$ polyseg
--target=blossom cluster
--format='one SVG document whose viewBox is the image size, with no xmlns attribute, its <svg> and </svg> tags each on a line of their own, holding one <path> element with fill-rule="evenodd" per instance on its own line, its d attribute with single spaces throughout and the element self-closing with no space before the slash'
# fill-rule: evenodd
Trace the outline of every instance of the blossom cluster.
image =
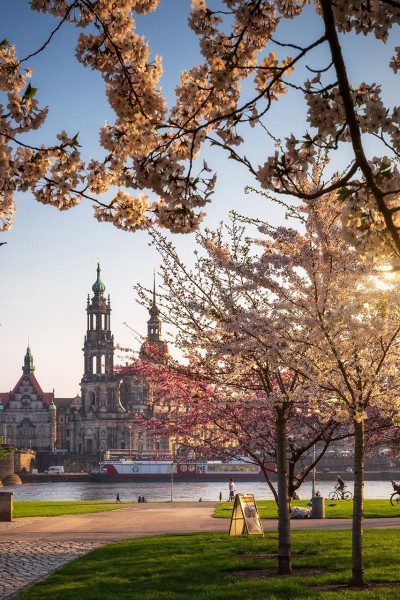
<svg viewBox="0 0 400 600">
<path fill-rule="evenodd" d="M 299 228 L 260 226 L 260 235 L 253 241 L 237 223 L 227 228 L 227 240 L 221 230 L 197 235 L 204 254 L 197 255 L 195 267 L 191 271 L 171 244 L 159 234 L 153 233 L 154 242 L 163 260 L 164 292 L 160 299 L 164 319 L 178 327 L 177 344 L 195 360 L 194 373 L 206 372 L 208 381 L 215 381 L 223 389 L 260 391 L 268 397 L 260 402 L 277 409 L 284 406 L 299 407 L 309 415 L 317 411 L 322 422 L 331 418 L 344 422 L 347 418 L 364 420 L 368 405 L 376 406 L 385 416 L 387 410 L 400 409 L 400 395 L 397 383 L 398 341 L 400 335 L 399 286 L 394 281 L 387 294 L 376 284 L 375 261 L 367 255 L 363 261 L 343 237 L 341 209 L 333 192 L 312 204 L 304 204 L 298 210 Z M 296 374 L 295 382 L 284 384 L 291 379 L 291 374 Z M 381 167 L 377 161 L 376 176 Z M 275 387 L 278 380 L 280 393 Z"/>
<path fill-rule="evenodd" d="M 166 237 L 156 230 L 152 232 L 153 242 L 161 257 L 163 285 L 158 296 L 158 309 L 164 321 L 175 326 L 177 333 L 176 344 L 186 354 L 184 365 L 168 357 L 166 361 L 148 360 L 136 366 L 149 381 L 164 411 L 161 419 L 145 420 L 144 426 L 163 432 L 167 424 L 176 442 L 207 456 L 230 457 L 246 456 L 266 470 L 265 477 L 280 503 L 288 490 L 293 491 L 309 472 L 310 464 L 303 457 L 316 445 L 317 461 L 332 441 L 357 435 L 356 458 L 362 460 L 365 428 L 369 440 L 378 439 L 387 428 L 398 436 L 396 426 L 400 412 L 400 389 L 398 383 L 400 324 L 400 287 L 394 278 L 386 289 L 378 285 L 374 261 L 367 255 L 363 261 L 343 236 L 341 230 L 341 208 L 334 191 L 313 202 L 303 203 L 293 214 L 292 227 L 263 224 L 253 238 L 239 219 L 196 236 L 200 249 L 191 268 Z M 278 490 L 270 480 L 267 466 L 272 457 L 276 465 Z M 153 293 L 138 286 L 140 297 L 147 305 Z M 374 173 L 377 179 L 384 176 L 385 166 L 377 161 Z M 315 185 L 323 174 L 317 165 L 312 174 Z"/>
<path fill-rule="evenodd" d="M 0 90 L 8 99 L 0 108 L 0 183 L 2 228 L 8 227 L 14 211 L 13 195 L 16 190 L 31 190 L 37 199 L 64 209 L 87 197 L 95 203 L 95 216 L 128 230 L 156 225 L 181 233 L 197 229 L 215 189 L 216 174 L 198 165 L 201 149 L 210 142 L 246 166 L 264 189 L 289 196 L 314 198 L 335 188 L 343 210 L 343 222 L 362 254 L 400 256 L 400 233 L 397 215 L 399 183 L 395 167 L 385 173 L 394 183 L 388 187 L 376 170 L 374 158 L 368 155 L 364 138 L 371 135 L 380 140 L 389 159 L 397 159 L 400 151 L 400 108 L 386 106 L 380 86 L 370 81 L 353 88 L 343 63 L 338 34 L 354 33 L 373 36 L 386 43 L 391 30 L 400 23 L 400 8 L 393 2 L 370 1 L 318 0 L 313 5 L 323 24 L 324 34 L 302 46 L 279 39 L 281 22 L 299 17 L 310 0 L 222 0 L 216 5 L 206 0 L 192 0 L 188 24 L 198 39 L 203 62 L 182 73 L 174 105 L 169 109 L 159 84 L 163 69 L 161 57 L 151 55 L 149 44 L 136 30 L 135 13 L 144 14 L 156 10 L 160 0 L 32 0 L 32 10 L 50 14 L 83 30 L 79 36 L 75 56 L 83 65 L 98 72 L 104 80 L 107 98 L 115 114 L 114 123 L 105 123 L 100 132 L 100 142 L 106 157 L 82 162 L 76 136 L 67 136 L 54 145 L 31 149 L 20 136 L 42 125 L 48 110 L 39 106 L 35 90 L 29 82 L 31 71 L 17 58 L 15 47 L 4 40 L 0 44 Z M 268 128 L 268 108 L 292 89 L 305 95 L 307 130 L 301 138 L 289 133 L 275 151 L 260 158 L 258 167 L 238 151 L 246 142 L 246 126 Z M 351 163 L 342 177 L 304 192 L 319 152 L 325 152 L 327 157 L 352 147 Z M 317 50 L 323 45 L 330 55 L 326 66 L 312 68 Z M 151 200 L 125 200 L 131 188 L 155 198 Z M 388 66 L 396 73 L 400 63 L 400 51 L 398 46 Z M 115 195 L 109 203 L 100 198 L 106 193 Z"/>
</svg>

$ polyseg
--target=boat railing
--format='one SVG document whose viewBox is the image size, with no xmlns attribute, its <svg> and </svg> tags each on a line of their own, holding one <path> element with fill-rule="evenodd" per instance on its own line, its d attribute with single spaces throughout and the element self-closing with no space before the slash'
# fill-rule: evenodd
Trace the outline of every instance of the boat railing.
<svg viewBox="0 0 400 600">
<path fill-rule="evenodd" d="M 168 461 L 173 462 L 173 455 L 165 454 L 158 452 L 151 451 L 138 453 L 130 452 L 129 449 L 110 449 L 105 452 L 104 460 L 108 461 L 109 460 L 152 460 L 156 461 L 157 460 Z"/>
</svg>

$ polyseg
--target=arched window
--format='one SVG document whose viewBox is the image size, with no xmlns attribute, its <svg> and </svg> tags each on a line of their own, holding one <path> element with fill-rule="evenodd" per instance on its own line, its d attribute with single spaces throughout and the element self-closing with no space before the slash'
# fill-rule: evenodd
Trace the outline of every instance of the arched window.
<svg viewBox="0 0 400 600">
<path fill-rule="evenodd" d="M 94 408 L 96 405 L 96 400 L 95 393 L 91 391 L 90 393 L 89 391 L 89 406 L 90 408 Z"/>
<path fill-rule="evenodd" d="M 114 412 L 115 410 L 115 390 L 113 389 L 108 389 L 108 412 Z"/>
</svg>

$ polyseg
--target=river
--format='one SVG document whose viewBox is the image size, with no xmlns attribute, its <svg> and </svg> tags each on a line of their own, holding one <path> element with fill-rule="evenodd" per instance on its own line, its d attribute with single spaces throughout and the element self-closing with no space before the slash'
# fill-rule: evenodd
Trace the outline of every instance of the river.
<svg viewBox="0 0 400 600">
<path fill-rule="evenodd" d="M 222 500 L 228 500 L 228 488 L 227 483 L 177 482 L 146 483 L 104 483 L 76 482 L 25 483 L 21 485 L 7 486 L 1 487 L 0 491 L 13 491 L 13 500 L 113 500 L 118 492 L 123 501 L 137 501 L 138 496 L 143 496 L 149 501 L 199 501 L 199 499 L 213 501 L 219 500 L 219 494 L 222 493 Z M 391 482 L 386 481 L 365 481 L 365 497 L 373 499 L 389 498 L 392 491 Z M 261 482 L 236 483 L 237 491 L 241 493 L 252 493 L 256 499 L 273 499 L 272 495 L 266 484 Z M 320 491 L 322 496 L 327 497 L 334 486 L 334 481 L 330 482 L 326 481 L 320 482 L 316 481 L 316 490 Z M 302 499 L 311 498 L 311 481 L 301 485 L 299 492 Z M 348 482 L 348 490 L 353 491 L 353 482 Z"/>
</svg>

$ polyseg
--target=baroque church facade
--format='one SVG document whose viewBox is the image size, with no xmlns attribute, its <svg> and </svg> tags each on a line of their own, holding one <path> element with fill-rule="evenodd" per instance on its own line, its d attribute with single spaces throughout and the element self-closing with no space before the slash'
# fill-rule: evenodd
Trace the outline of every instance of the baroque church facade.
<svg viewBox="0 0 400 600">
<path fill-rule="evenodd" d="M 23 373 L 13 389 L 7 393 L 0 393 L 0 436 L 3 442 L 19 448 L 31 449 L 44 452 L 49 451 L 54 451 L 56 444 L 57 427 L 56 416 L 56 406 L 54 400 L 54 392 L 43 392 L 34 374 L 35 369 L 31 350 L 29 345 L 26 352 L 22 369 Z"/>
<path fill-rule="evenodd" d="M 29 347 L 25 358 L 23 374 L 12 392 L 0 395 L 0 436 L 9 443 L 19 448 L 29 448 L 39 451 L 53 451 L 102 458 L 107 451 L 117 450 L 128 455 L 153 455 L 168 454 L 170 450 L 169 440 L 167 436 L 154 435 L 133 421 L 132 414 L 141 414 L 145 417 L 153 415 L 157 408 L 153 406 L 151 390 L 144 376 L 131 370 L 120 375 L 114 366 L 114 339 L 111 329 L 111 296 L 105 297 L 105 286 L 101 279 L 101 269 L 98 263 L 96 280 L 92 287 L 93 296 L 86 299 L 87 327 L 83 345 L 84 367 L 80 385 L 82 393 L 74 398 L 55 398 L 53 393 L 43 393 L 34 375 L 33 358 Z M 147 336 L 139 356 L 144 359 L 144 348 L 147 343 L 159 345 L 166 349 L 161 333 L 161 323 L 156 302 L 155 291 L 153 287 L 153 299 L 149 310 L 150 318 L 147 323 Z"/>
</svg>

